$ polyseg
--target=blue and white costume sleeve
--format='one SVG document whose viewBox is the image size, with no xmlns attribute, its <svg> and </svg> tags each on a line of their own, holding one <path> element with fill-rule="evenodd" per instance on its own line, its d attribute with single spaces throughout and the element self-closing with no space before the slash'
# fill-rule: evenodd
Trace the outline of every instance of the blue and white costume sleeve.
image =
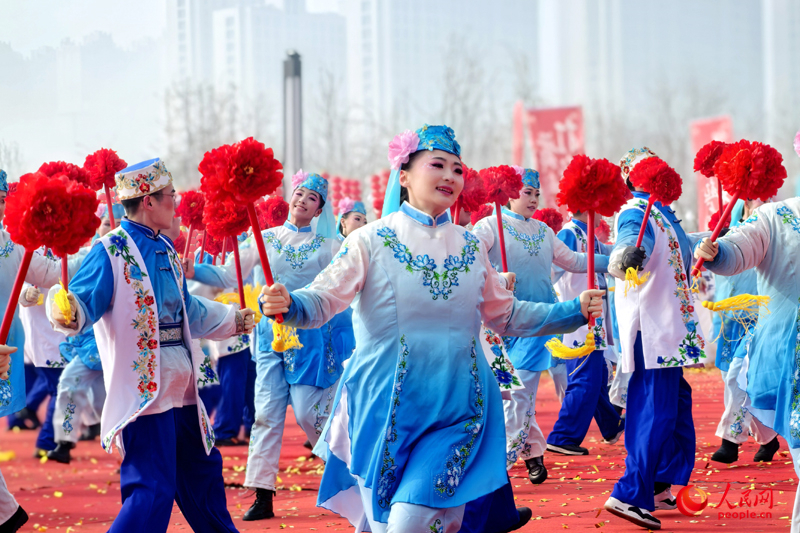
<svg viewBox="0 0 800 533">
<path fill-rule="evenodd" d="M 502 284 L 477 236 L 451 223 L 446 213 L 435 219 L 404 203 L 399 211 L 370 224 L 347 238 L 333 262 L 305 289 L 293 291 L 290 311 L 285 317 L 287 324 L 316 329 L 353 303 L 356 349 L 343 373 L 329 420 L 315 450 L 327 460 L 317 504 L 347 517 L 351 524 L 386 524 L 392 503 L 412 503 L 434 508 L 454 508 L 490 493 L 508 483 L 505 467 L 505 434 L 501 397 L 493 375 L 477 341 L 482 321 L 500 334 L 517 335 L 553 334 L 572 330 L 585 323 L 578 300 L 555 305 L 518 301 Z"/>
</svg>

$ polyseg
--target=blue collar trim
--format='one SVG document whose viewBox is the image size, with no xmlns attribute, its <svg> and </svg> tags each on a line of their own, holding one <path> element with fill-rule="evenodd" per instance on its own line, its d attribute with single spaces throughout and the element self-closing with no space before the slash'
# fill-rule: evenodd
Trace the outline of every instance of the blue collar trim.
<svg viewBox="0 0 800 533">
<path fill-rule="evenodd" d="M 286 228 L 294 232 L 301 233 L 310 233 L 312 230 L 311 225 L 300 228 L 299 228 L 287 220 L 283 225 Z"/>
<path fill-rule="evenodd" d="M 131 220 L 126 217 L 121 222 L 122 225 L 128 225 L 133 228 L 137 229 L 143 233 L 148 237 L 154 240 L 158 239 L 159 232 L 154 231 L 153 229 L 147 226 Z M 130 228 L 125 228 L 127 232 Z"/>
<path fill-rule="evenodd" d="M 514 219 L 522 221 L 525 221 L 529 220 L 529 219 L 506 208 L 502 208 L 502 214 Z"/>
<path fill-rule="evenodd" d="M 429 215 L 415 208 L 406 202 L 404 202 L 400 207 L 399 211 L 423 225 L 430 227 L 437 227 L 451 222 L 449 212 L 448 210 L 437 216 L 435 219 Z"/>
</svg>

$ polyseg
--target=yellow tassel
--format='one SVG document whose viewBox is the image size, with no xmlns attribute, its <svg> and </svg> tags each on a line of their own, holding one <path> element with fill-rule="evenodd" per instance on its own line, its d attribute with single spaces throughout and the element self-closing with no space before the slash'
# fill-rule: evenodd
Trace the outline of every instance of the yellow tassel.
<svg viewBox="0 0 800 533">
<path fill-rule="evenodd" d="M 770 297 L 757 295 L 743 294 L 716 302 L 706 301 L 702 301 L 702 306 L 710 310 L 721 314 L 723 319 L 723 325 L 725 320 L 730 320 L 738 323 L 744 328 L 745 332 L 743 336 L 747 334 L 748 330 L 757 327 L 757 321 L 759 314 L 763 311 L 765 314 L 769 312 L 768 306 L 770 302 Z M 725 326 L 720 329 L 720 335 L 727 341 L 736 341 L 741 339 L 729 339 L 725 338 Z"/>
<path fill-rule="evenodd" d="M 552 356 L 562 359 L 573 359 L 587 356 L 595 350 L 594 332 L 590 330 L 586 336 L 586 341 L 583 346 L 571 348 L 563 344 L 563 342 L 557 337 L 550 340 L 545 344 L 546 348 L 551 352 Z"/>
<path fill-rule="evenodd" d="M 42 293 L 40 293 L 37 302 L 37 306 L 43 305 L 44 301 L 44 294 Z"/>
<path fill-rule="evenodd" d="M 626 272 L 625 281 L 625 286 L 624 295 L 627 297 L 628 292 L 630 288 L 640 286 L 647 282 L 650 276 L 650 272 L 646 272 L 639 276 L 638 270 L 632 267 L 629 267 Z"/>
<path fill-rule="evenodd" d="M 289 327 L 272 320 L 272 326 L 273 336 L 272 347 L 275 352 L 284 352 L 290 349 L 296 348 L 298 349 L 303 347 L 298 338 L 296 328 Z"/>
<path fill-rule="evenodd" d="M 262 287 L 260 285 L 254 287 L 248 284 L 244 286 L 245 304 L 247 307 L 255 312 L 255 316 L 254 320 L 257 325 L 263 316 L 260 311 L 260 306 L 258 302 Z M 226 304 L 240 304 L 240 299 L 238 293 L 234 292 L 220 294 L 214 300 Z"/>
<path fill-rule="evenodd" d="M 64 288 L 62 282 L 61 289 L 54 295 L 54 301 L 65 318 L 65 325 L 68 327 L 75 318 L 73 310 L 68 297 L 68 292 Z"/>
</svg>

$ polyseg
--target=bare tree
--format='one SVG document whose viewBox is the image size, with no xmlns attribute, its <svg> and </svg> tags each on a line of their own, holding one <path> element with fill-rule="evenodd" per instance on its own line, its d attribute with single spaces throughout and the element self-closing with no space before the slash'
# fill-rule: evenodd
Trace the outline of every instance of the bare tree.
<svg viewBox="0 0 800 533">
<path fill-rule="evenodd" d="M 5 170 L 9 177 L 18 176 L 22 171 L 22 162 L 18 144 L 15 142 L 8 142 L 0 139 L 0 169 Z"/>
</svg>

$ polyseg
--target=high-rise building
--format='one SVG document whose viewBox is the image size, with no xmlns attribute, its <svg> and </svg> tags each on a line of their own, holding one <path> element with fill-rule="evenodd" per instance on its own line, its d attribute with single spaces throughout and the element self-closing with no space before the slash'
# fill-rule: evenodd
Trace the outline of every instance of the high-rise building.
<svg viewBox="0 0 800 533">
<path fill-rule="evenodd" d="M 168 61 L 168 76 L 171 80 L 182 81 L 189 79 L 199 82 L 207 82 L 211 80 L 212 70 L 211 54 L 212 46 L 212 9 L 218 5 L 218 0 L 167 0 L 167 39 Z"/>
</svg>

